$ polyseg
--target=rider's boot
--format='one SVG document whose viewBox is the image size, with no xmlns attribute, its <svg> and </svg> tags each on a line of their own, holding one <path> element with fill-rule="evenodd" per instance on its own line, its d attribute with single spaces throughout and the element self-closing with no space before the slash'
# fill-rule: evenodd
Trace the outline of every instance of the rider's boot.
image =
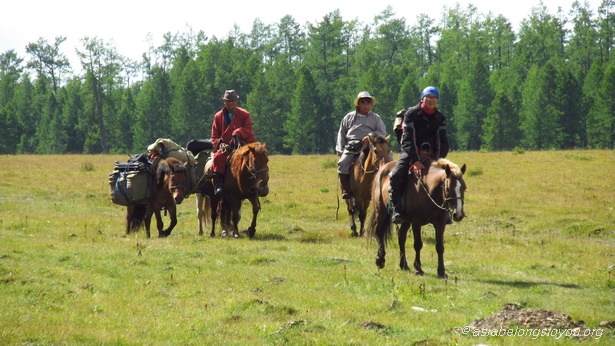
<svg viewBox="0 0 615 346">
<path fill-rule="evenodd" d="M 342 199 L 349 199 L 350 197 L 350 176 L 351 175 L 347 174 L 338 173 L 340 183 L 342 192 Z"/>
<path fill-rule="evenodd" d="M 391 202 L 393 206 L 393 210 L 392 221 L 393 223 L 398 224 L 405 222 L 406 220 L 403 215 L 402 200 L 402 189 L 391 186 L 390 192 L 391 198 Z"/>
<path fill-rule="evenodd" d="M 214 173 L 214 195 L 219 196 L 223 195 L 224 189 L 224 175 L 220 173 Z"/>
</svg>

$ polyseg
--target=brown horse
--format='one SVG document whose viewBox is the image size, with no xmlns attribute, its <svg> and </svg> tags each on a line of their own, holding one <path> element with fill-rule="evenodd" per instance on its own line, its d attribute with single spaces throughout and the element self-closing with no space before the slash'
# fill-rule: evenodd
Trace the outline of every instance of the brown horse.
<svg viewBox="0 0 615 346">
<path fill-rule="evenodd" d="M 145 227 L 147 237 L 150 237 L 150 227 L 152 215 L 155 215 L 159 237 L 168 237 L 177 223 L 176 204 L 181 204 L 183 200 L 191 193 L 191 178 L 188 171 L 188 163 L 183 163 L 176 158 L 170 157 L 164 159 L 159 157 L 154 160 L 150 169 L 151 188 L 152 190 L 151 196 L 146 203 L 133 205 L 127 207 L 126 226 L 126 233 L 133 233 L 143 226 Z M 167 229 L 163 230 L 163 222 L 161 212 L 163 209 L 170 214 L 170 223 Z"/>
<path fill-rule="evenodd" d="M 199 194 L 197 200 L 197 213 L 199 217 L 199 225 L 204 224 L 211 222 L 210 238 L 215 236 L 215 226 L 219 216 L 222 226 L 222 234 L 226 235 L 231 229 L 234 237 L 239 237 L 238 224 L 241 218 L 240 211 L 242 203 L 247 198 L 252 204 L 252 220 L 247 234 L 251 238 L 255 235 L 257 215 L 260 209 L 260 202 L 259 197 L 267 196 L 269 191 L 268 185 L 269 177 L 267 144 L 256 142 L 238 147 L 228 159 L 224 185 L 224 195 L 220 197 L 214 195 L 211 179 L 207 179 L 204 183 L 199 184 Z M 202 229 L 200 225 L 198 234 L 202 235 Z"/>
<path fill-rule="evenodd" d="M 354 163 L 351 174 L 350 180 L 351 198 L 345 200 L 350 220 L 350 228 L 354 237 L 363 236 L 364 232 L 364 226 L 368 208 L 371 200 L 371 194 L 372 182 L 381 165 L 392 160 L 391 148 L 389 142 L 390 136 L 385 137 L 373 134 L 369 134 L 362 139 L 362 147 L 358 156 Z M 355 221 L 358 216 L 360 224 L 359 232 L 357 232 L 357 227 Z"/>
<path fill-rule="evenodd" d="M 417 275 L 423 275 L 420 258 L 420 254 L 423 244 L 421 236 L 421 227 L 427 224 L 432 224 L 435 230 L 436 246 L 438 257 L 438 277 L 446 278 L 444 263 L 444 231 L 450 216 L 453 220 L 459 222 L 465 217 L 463 206 L 466 186 L 463 178 L 466 168 L 465 163 L 461 168 L 446 159 L 440 159 L 436 161 L 425 162 L 426 170 L 421 178 L 417 179 L 414 175 L 409 176 L 403 200 L 405 213 L 405 218 L 409 221 L 402 224 L 398 231 L 398 240 L 400 251 L 400 269 L 409 270 L 405 252 L 405 245 L 408 229 L 412 226 L 414 241 L 415 257 L 414 266 Z M 374 181 L 372 195 L 373 206 L 368 227 L 368 233 L 372 237 L 376 237 L 379 245 L 376 264 L 379 268 L 383 268 L 385 264 L 385 246 L 391 236 L 391 216 L 389 212 L 389 173 L 396 166 L 394 161 L 381 168 Z"/>
<path fill-rule="evenodd" d="M 269 191 L 268 184 L 269 179 L 268 156 L 266 145 L 259 142 L 254 142 L 243 146 L 239 148 L 231 155 L 227 172 L 225 176 L 225 184 L 224 188 L 225 192 L 221 209 L 221 216 L 223 229 L 232 229 L 234 238 L 239 236 L 238 224 L 241 218 L 240 211 L 243 200 L 247 199 L 251 202 L 252 208 L 252 221 L 247 231 L 249 239 L 254 237 L 256 230 L 256 222 L 258 213 L 260 209 L 260 202 L 259 197 L 263 197 L 267 196 Z"/>
</svg>

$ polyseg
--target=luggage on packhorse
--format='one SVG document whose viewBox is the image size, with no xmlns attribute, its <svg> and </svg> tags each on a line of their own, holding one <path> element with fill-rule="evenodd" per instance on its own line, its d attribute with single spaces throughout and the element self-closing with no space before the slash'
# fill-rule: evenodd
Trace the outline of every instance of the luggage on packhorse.
<svg viewBox="0 0 615 346">
<path fill-rule="evenodd" d="M 146 154 L 137 154 L 132 157 L 126 162 L 115 162 L 113 171 L 109 175 L 110 191 L 110 195 L 112 202 L 119 205 L 126 206 L 146 203 L 151 194 L 150 186 L 151 182 L 149 170 L 150 164 L 147 158 Z"/>
</svg>

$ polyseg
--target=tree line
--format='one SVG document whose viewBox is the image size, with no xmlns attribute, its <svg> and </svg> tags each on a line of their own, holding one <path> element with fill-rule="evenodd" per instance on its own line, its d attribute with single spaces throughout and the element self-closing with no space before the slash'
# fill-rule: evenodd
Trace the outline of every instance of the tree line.
<svg viewBox="0 0 615 346">
<path fill-rule="evenodd" d="M 251 112 L 258 141 L 266 142 L 271 153 L 304 154 L 333 153 L 340 119 L 353 108 L 352 101 L 359 91 L 367 90 L 378 99 L 374 110 L 382 116 L 390 133 L 396 111 L 417 104 L 423 87 L 434 84 L 441 92 L 439 107 L 446 116 L 452 150 L 536 150 L 582 148 L 615 148 L 615 0 L 603 0 L 595 14 L 587 3 L 575 2 L 567 12 L 549 13 L 543 3 L 533 8 L 516 33 L 507 17 L 480 13 L 475 6 L 445 8 L 438 20 L 421 13 L 412 27 L 390 7 L 377 14 L 370 25 L 344 19 L 337 9 L 314 23 L 299 24 L 290 14 L 271 25 L 255 19 L 249 32 L 242 33 L 236 25 L 225 38 L 209 37 L 203 32 L 166 33 L 160 46 L 151 45 L 138 62 L 124 57 L 111 45 L 96 37 L 82 37 L 76 50 L 82 72 L 76 74 L 62 50 L 66 37 L 57 37 L 51 42 L 42 37 L 26 47 L 27 58 L 10 49 L 0 55 L 0 154 L 127 153 L 141 152 L 158 138 L 169 138 L 182 145 L 192 139 L 209 138 L 213 114 L 222 107 L 221 97 L 226 89 L 236 89 L 241 96 L 239 105 Z"/>
</svg>

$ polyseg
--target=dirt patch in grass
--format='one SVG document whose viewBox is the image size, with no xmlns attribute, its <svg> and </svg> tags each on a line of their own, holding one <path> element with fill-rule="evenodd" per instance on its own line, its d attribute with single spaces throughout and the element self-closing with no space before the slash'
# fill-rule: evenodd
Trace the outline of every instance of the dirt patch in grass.
<svg viewBox="0 0 615 346">
<path fill-rule="evenodd" d="M 554 334 L 570 337 L 586 338 L 589 337 L 596 337 L 597 330 L 593 328 L 588 328 L 583 320 L 575 321 L 569 316 L 563 313 L 555 311 L 543 309 L 535 310 L 525 309 L 514 304 L 507 304 L 504 308 L 490 317 L 482 318 L 476 320 L 463 327 L 453 329 L 464 334 L 487 336 L 494 336 L 519 335 L 519 333 L 530 333 L 535 336 L 547 336 Z M 601 325 L 609 326 L 603 322 Z"/>
</svg>

